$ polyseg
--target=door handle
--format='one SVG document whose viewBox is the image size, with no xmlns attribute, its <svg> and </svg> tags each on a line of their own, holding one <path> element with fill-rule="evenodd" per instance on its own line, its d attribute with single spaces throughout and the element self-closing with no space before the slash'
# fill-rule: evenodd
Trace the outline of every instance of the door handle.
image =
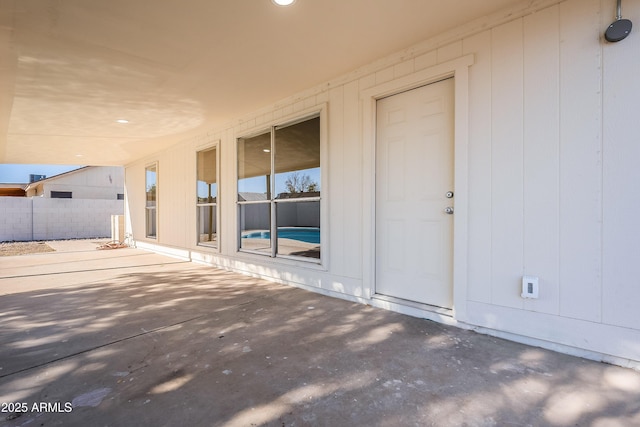
<svg viewBox="0 0 640 427">
<path fill-rule="evenodd" d="M 446 207 L 444 210 L 445 213 L 450 215 L 454 213 L 454 208 L 452 207 Z"/>
</svg>

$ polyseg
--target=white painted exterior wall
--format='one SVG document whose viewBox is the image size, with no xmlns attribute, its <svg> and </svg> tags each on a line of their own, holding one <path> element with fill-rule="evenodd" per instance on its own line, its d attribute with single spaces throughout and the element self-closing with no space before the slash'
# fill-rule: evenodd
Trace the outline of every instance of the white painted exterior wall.
<svg viewBox="0 0 640 427">
<path fill-rule="evenodd" d="M 83 168 L 56 176 L 48 178 L 42 181 L 31 184 L 27 190 L 27 197 L 36 196 L 51 197 L 51 191 L 72 192 L 72 198 L 77 199 L 96 199 L 117 200 L 117 193 L 123 194 L 124 184 L 124 175 L 122 167 L 108 166 L 93 166 Z"/>
<path fill-rule="evenodd" d="M 640 34 L 636 31 L 619 44 L 605 43 L 602 32 L 615 17 L 614 4 L 597 0 L 530 2 L 449 32 L 247 116 L 223 127 L 126 166 L 128 232 L 140 246 L 289 284 L 538 345 L 624 365 L 640 366 L 640 202 L 640 167 L 640 121 L 637 116 L 640 99 Z M 374 258 L 372 247 L 374 224 L 373 160 L 374 135 L 371 131 L 370 106 L 374 95 L 456 72 L 456 206 L 454 248 L 454 312 L 437 313 L 372 298 Z M 323 242 L 323 265 L 237 253 L 236 170 L 236 137 L 326 105 L 326 156 L 322 164 L 323 229 L 328 237 Z M 221 219 L 219 251 L 197 246 L 195 201 L 196 151 L 219 142 L 221 169 L 219 204 Z M 151 162 L 158 162 L 158 240 L 144 239 L 144 169 Z M 523 274 L 540 277 L 540 299 L 527 301 L 520 297 L 520 281 Z M 626 2 L 624 17 L 640 23 L 640 2 Z"/>
</svg>

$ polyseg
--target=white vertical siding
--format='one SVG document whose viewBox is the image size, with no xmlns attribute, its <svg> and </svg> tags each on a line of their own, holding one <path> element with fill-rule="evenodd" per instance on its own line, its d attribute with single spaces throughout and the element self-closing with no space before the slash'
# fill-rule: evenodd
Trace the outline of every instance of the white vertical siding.
<svg viewBox="0 0 640 427">
<path fill-rule="evenodd" d="M 601 58 L 599 0 L 572 0 L 559 5 L 560 13 L 560 151 L 559 155 L 560 165 L 560 315 L 580 319 L 597 322 L 601 321 L 602 261 L 601 230 L 602 175 L 601 142 Z"/>
<path fill-rule="evenodd" d="M 521 308 L 524 304 L 517 291 L 518 282 L 523 272 L 523 106 L 523 39 L 522 20 L 516 20 L 492 30 L 491 81 L 492 140 L 491 155 L 492 185 L 491 189 L 492 211 L 492 241 L 491 245 L 492 285 L 492 304 Z M 474 128 L 469 131 L 473 134 Z"/>
<path fill-rule="evenodd" d="M 228 129 L 216 136 L 216 139 L 221 141 L 219 148 L 219 154 L 221 157 L 220 183 L 218 189 L 220 195 L 219 208 L 222 223 L 220 233 L 220 251 L 227 254 L 234 253 L 238 246 L 237 215 L 235 202 L 237 201 L 236 164 L 236 151 L 234 145 L 227 142 L 233 140 L 233 133 L 232 129 Z"/>
<path fill-rule="evenodd" d="M 166 151 L 159 159 L 158 178 L 158 197 L 160 206 L 158 213 L 158 234 L 163 244 L 176 247 L 188 247 L 195 237 L 193 230 L 186 230 L 186 218 L 193 216 L 186 210 L 186 199 L 193 196 L 195 190 L 195 183 L 187 177 L 186 170 L 187 166 L 186 161 L 189 154 L 181 145 Z"/>
<path fill-rule="evenodd" d="M 362 126 L 368 107 L 361 104 L 362 93 L 379 84 L 392 85 L 439 64 L 471 53 L 476 60 L 469 70 L 468 93 L 468 182 L 459 183 L 468 202 L 466 279 L 455 283 L 465 288 L 466 301 L 456 301 L 456 314 L 471 325 L 640 362 L 640 320 L 636 304 L 640 299 L 640 167 L 640 121 L 637 116 L 640 93 L 640 32 L 615 45 L 601 40 L 614 5 L 595 0 L 569 0 L 500 20 L 500 24 L 487 25 L 438 45 L 437 39 L 430 51 L 422 46 L 356 71 L 343 78 L 317 87 L 236 121 L 198 140 L 186 142 L 128 167 L 127 178 L 131 222 L 136 238 L 144 240 L 144 165 L 159 160 L 160 245 L 175 246 L 191 251 L 193 257 L 226 267 L 303 287 L 337 293 L 366 302 L 372 285 L 369 264 L 376 262 L 370 235 L 374 202 L 371 163 L 373 146 Z M 323 248 L 326 264 L 320 266 L 237 253 L 235 137 L 245 132 L 327 103 L 327 157 L 322 166 L 323 181 L 322 202 L 327 208 L 328 241 Z M 195 246 L 195 150 L 214 139 L 220 140 L 221 180 L 220 184 L 221 246 L 220 253 Z M 540 299 L 527 301 L 519 295 L 522 274 L 540 277 Z M 640 3 L 628 2 L 624 12 L 631 20 L 640 21 Z"/>
<path fill-rule="evenodd" d="M 343 217 L 347 237 L 343 247 L 343 254 L 347 268 L 344 272 L 345 276 L 358 279 L 362 277 L 362 222 L 359 215 L 352 214 L 348 210 L 362 212 L 362 162 L 363 156 L 360 132 L 360 114 L 359 85 L 356 81 L 345 85 L 345 103 L 344 116 L 345 120 L 343 129 L 344 145 L 343 151 L 344 158 L 348 160 L 348 166 L 344 175 L 345 180 L 344 184 L 347 191 L 345 195 L 350 205 L 347 211 L 343 212 Z M 331 169 L 331 164 L 326 166 Z M 411 69 L 413 65 L 411 60 Z"/>
<path fill-rule="evenodd" d="M 634 25 L 633 33 L 622 42 L 608 45 L 603 54 L 603 146 L 603 284 L 603 322 L 610 324 L 632 328 L 639 328 L 640 276 L 640 159 L 640 34 Z M 625 2 L 623 12 L 626 17 L 630 17 L 636 25 L 640 20 L 640 2 Z"/>
<path fill-rule="evenodd" d="M 629 38 L 617 45 L 602 41 L 602 31 L 610 21 L 603 16 L 601 2 L 570 0 L 493 28 L 490 37 L 482 33 L 464 39 L 464 52 L 476 52 L 476 64 L 471 68 L 470 97 L 470 218 L 469 299 L 486 305 L 473 305 L 473 319 L 482 325 L 608 353 L 613 347 L 638 359 L 638 349 L 630 337 L 614 343 L 610 337 L 618 333 L 607 325 L 638 329 L 637 302 L 640 298 L 640 221 L 640 195 L 637 162 L 640 157 L 640 123 L 637 119 L 637 107 L 640 96 L 640 57 L 631 53 L 639 51 L 640 38 Z M 524 325 L 534 319 L 526 311 L 558 315 L 558 325 L 589 332 L 589 324 L 572 321 L 601 322 L 603 328 L 595 328 L 581 339 L 553 329 L 547 316 L 539 326 Z M 540 277 L 540 299 L 524 301 L 518 297 L 518 280 L 523 273 Z M 479 279 L 488 275 L 486 251 L 491 251 L 491 285 Z M 631 4 L 624 12 L 632 18 L 640 13 L 640 5 Z M 490 202 L 491 230 L 483 228 L 484 215 Z M 487 54 L 491 55 L 491 66 L 487 67 Z M 505 310 L 497 306 L 508 307 L 518 310 Z"/>
<path fill-rule="evenodd" d="M 524 62 L 524 184 L 523 188 L 524 202 L 524 234 L 523 238 L 524 274 L 539 276 L 540 293 L 538 300 L 525 300 L 525 309 L 555 314 L 559 313 L 559 157 L 559 19 L 557 7 L 551 7 L 523 18 Z"/>
<path fill-rule="evenodd" d="M 346 169 L 344 162 L 344 110 L 345 106 L 344 93 L 344 88 L 340 86 L 329 91 L 329 120 L 331 124 L 329 128 L 329 138 L 330 144 L 328 165 L 322 165 L 322 173 L 328 173 L 329 181 L 329 192 L 322 188 L 323 197 L 330 199 L 328 224 L 330 245 L 326 254 L 329 258 L 330 268 L 337 274 L 343 273 L 347 268 L 346 259 L 342 256 L 344 247 L 345 219 L 344 213 L 348 208 L 344 205 L 348 203 L 345 196 L 347 192 L 345 178 Z"/>
<path fill-rule="evenodd" d="M 360 278 L 362 274 L 362 259 L 361 255 L 362 229 L 358 216 L 352 213 L 362 211 L 362 180 L 361 163 L 362 155 L 359 131 L 359 86 L 357 80 L 329 91 L 329 163 L 322 166 L 322 172 L 329 175 L 329 190 L 323 192 L 323 200 L 328 200 L 330 208 L 328 222 L 330 237 L 328 252 L 331 271 L 338 275 L 355 278 Z"/>
<path fill-rule="evenodd" d="M 492 226 L 492 191 L 492 132 L 491 119 L 492 115 L 491 46 L 492 31 L 488 30 L 464 40 L 464 54 L 475 54 L 476 63 L 469 69 L 469 110 L 474 113 L 469 116 L 469 178 L 469 233 L 468 240 L 470 256 L 468 262 L 468 298 L 472 301 L 490 303 L 492 299 Z"/>
</svg>

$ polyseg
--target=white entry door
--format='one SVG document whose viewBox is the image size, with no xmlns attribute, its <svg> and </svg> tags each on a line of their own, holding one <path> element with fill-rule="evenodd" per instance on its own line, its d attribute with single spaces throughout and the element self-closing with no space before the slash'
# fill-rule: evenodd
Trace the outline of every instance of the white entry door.
<svg viewBox="0 0 640 427">
<path fill-rule="evenodd" d="M 377 100 L 376 167 L 376 293 L 411 301 L 446 308 L 453 308 L 452 265 L 454 189 L 453 173 L 454 167 L 454 115 L 453 78 Z"/>
</svg>

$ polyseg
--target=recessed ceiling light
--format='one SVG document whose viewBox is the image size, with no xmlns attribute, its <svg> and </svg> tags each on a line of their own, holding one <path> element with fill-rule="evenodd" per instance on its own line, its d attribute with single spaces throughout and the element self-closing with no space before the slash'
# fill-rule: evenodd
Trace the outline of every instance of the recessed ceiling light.
<svg viewBox="0 0 640 427">
<path fill-rule="evenodd" d="M 279 6 L 287 6 L 291 5 L 296 1 L 294 0 L 272 0 L 274 4 L 278 5 Z"/>
<path fill-rule="evenodd" d="M 76 154 L 75 157 L 82 157 L 85 155 L 81 154 Z"/>
<path fill-rule="evenodd" d="M 115 121 L 118 123 L 125 124 L 129 123 L 129 121 L 125 119 L 119 119 Z"/>
</svg>

